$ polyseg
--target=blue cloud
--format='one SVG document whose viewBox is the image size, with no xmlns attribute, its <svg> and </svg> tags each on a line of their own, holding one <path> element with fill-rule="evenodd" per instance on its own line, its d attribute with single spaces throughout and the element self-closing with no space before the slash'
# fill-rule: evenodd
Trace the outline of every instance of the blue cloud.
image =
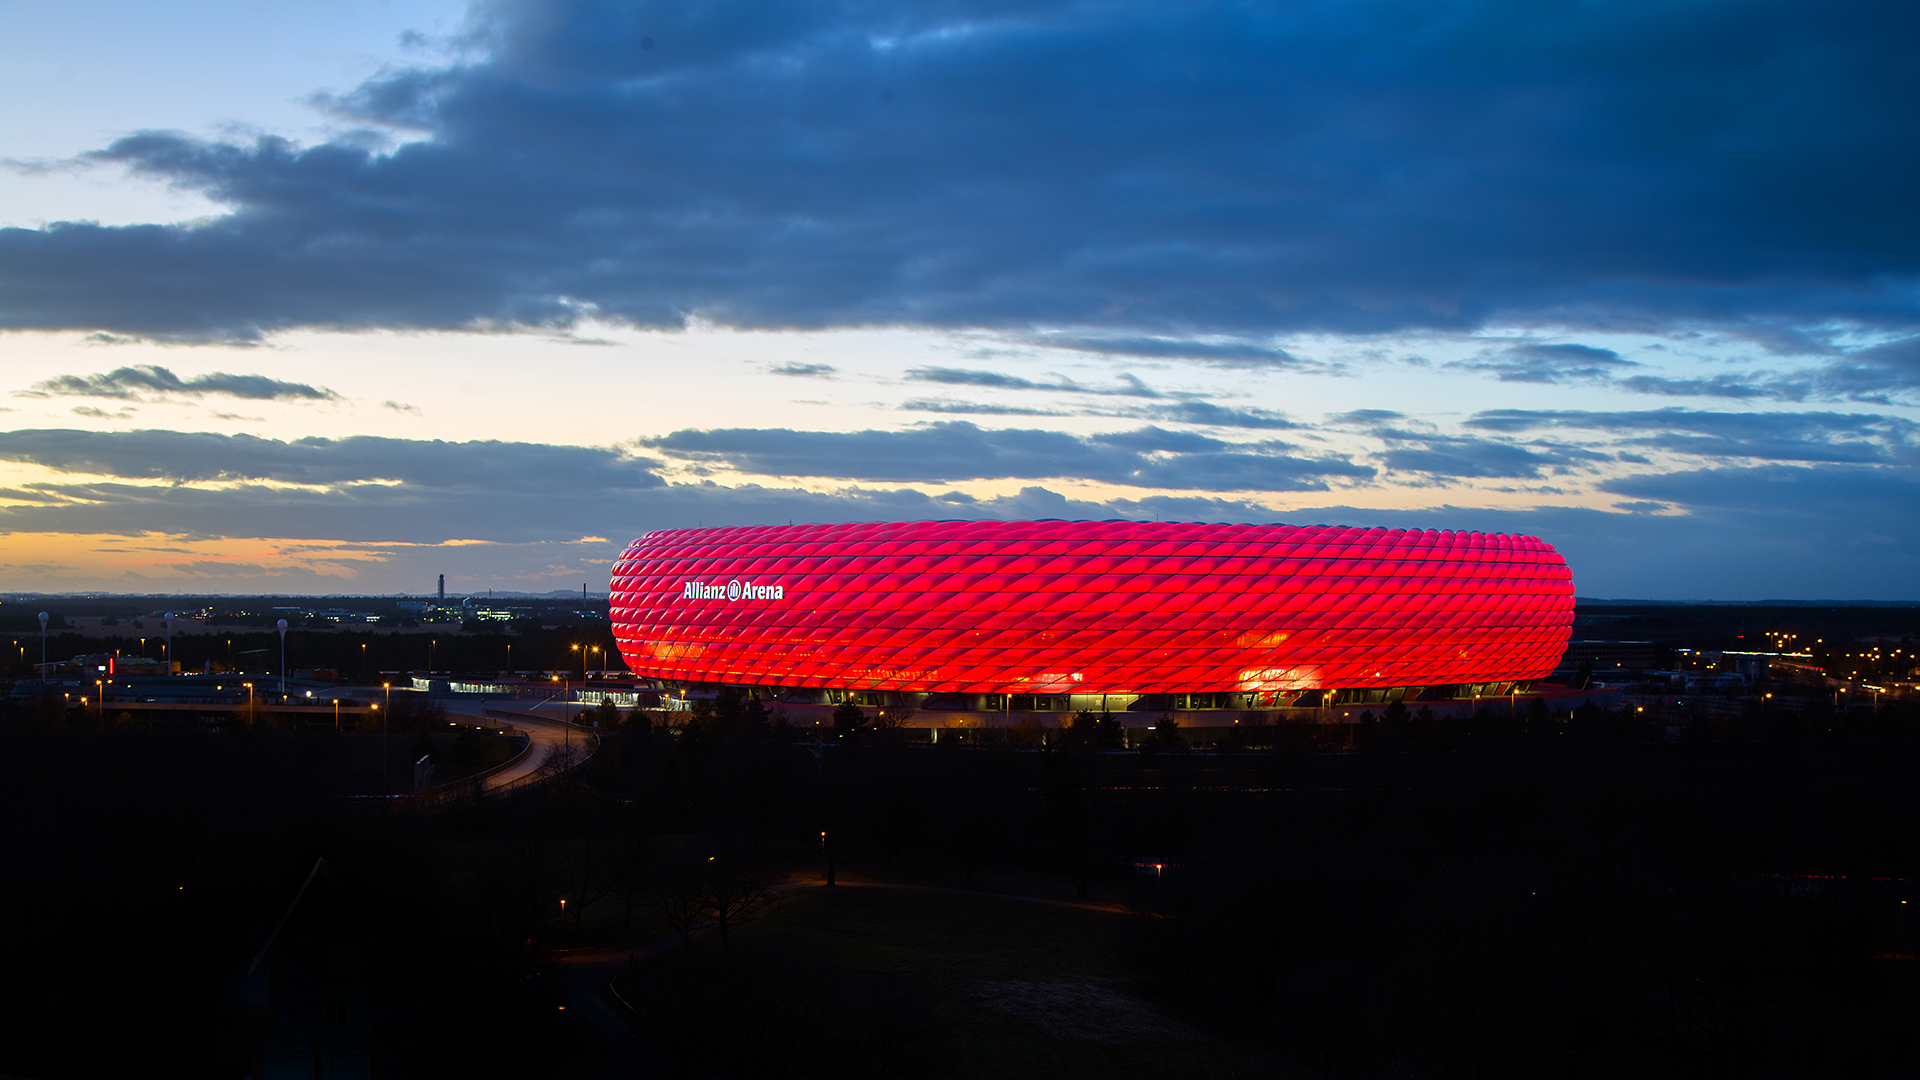
<svg viewBox="0 0 1920 1080">
<path fill-rule="evenodd" d="M 302 383 L 278 380 L 259 375 L 238 375 L 218 372 L 182 379 L 167 368 L 154 365 L 135 365 L 83 376 L 61 375 L 36 383 L 31 391 L 19 392 L 22 396 L 75 396 L 138 400 L 143 395 L 201 397 L 208 395 L 224 395 L 249 400 L 299 400 L 330 401 L 339 398 L 333 391 Z"/>
<path fill-rule="evenodd" d="M 1120 385 L 1110 386 L 1089 386 L 1056 376 L 1046 382 L 999 372 L 933 366 L 908 369 L 905 375 L 907 380 L 943 384 L 1013 390 L 1035 390 L 1106 396 L 1158 398 L 1164 396 L 1133 375 L 1122 372 Z"/>
<path fill-rule="evenodd" d="M 0 460 L 34 464 L 62 472 L 179 483 L 264 481 L 331 488 L 367 483 L 462 491 L 484 500 L 489 491 L 569 492 L 575 497 L 598 490 L 629 492 L 663 486 L 665 482 L 649 470 L 659 463 L 602 448 L 495 441 L 452 442 L 355 436 L 337 439 L 310 437 L 284 441 L 245 435 L 159 430 L 100 432 L 65 429 L 0 430 Z"/>
<path fill-rule="evenodd" d="M 646 462 L 608 449 L 504 443 L 446 443 L 400 440 L 275 440 L 173 432 L 20 431 L 0 434 L 0 457 L 50 468 L 56 479 L 1 491 L 0 529 L 116 535 L 290 536 L 374 546 L 473 539 L 508 545 L 590 534 L 620 538 L 701 520 L 708 524 L 944 518 L 1106 518 L 1317 523 L 1515 532 L 1542 536 L 1566 554 L 1582 595 L 1727 598 L 1814 597 L 1920 598 L 1920 483 L 1910 465 L 1770 465 L 1619 477 L 1601 484 L 1627 513 L 1552 507 L 1512 510 L 1444 506 L 1428 509 L 1367 509 L 1335 505 L 1278 513 L 1254 501 L 1186 493 L 1094 502 L 1031 486 L 1001 499 L 853 487 L 830 492 L 761 486 L 663 482 Z M 790 438 L 788 446 L 835 462 L 848 450 L 898 452 L 938 466 L 942 440 L 967 452 L 996 454 L 1001 470 L 1084 454 L 1128 486 L 1166 486 L 1190 491 L 1320 490 L 1328 479 L 1365 480 L 1364 465 L 1294 457 L 1262 445 L 1185 441 L 1185 433 L 1139 433 L 1139 448 L 974 429 L 881 443 L 842 436 L 837 444 Z M 776 453 L 794 433 L 711 433 L 702 452 L 721 457 Z"/>
<path fill-rule="evenodd" d="M 1547 344 L 1529 343 L 1507 347 L 1475 359 L 1450 363 L 1449 368 L 1488 372 L 1505 382 L 1552 383 L 1608 379 L 1622 369 L 1639 366 L 1623 359 L 1613 350 L 1578 344 Z"/>
<path fill-rule="evenodd" d="M 790 362 L 769 367 L 769 371 L 774 374 L 802 377 L 813 377 L 820 378 L 831 377 L 838 369 L 831 364 Z"/>
<path fill-rule="evenodd" d="M 642 441 L 642 445 L 688 462 L 721 465 L 750 474 L 879 482 L 943 482 L 973 479 L 1036 479 L 1074 477 L 1130 486 L 1209 491 L 1325 491 L 1330 479 L 1364 481 L 1376 475 L 1373 468 L 1334 457 L 1306 458 L 1287 453 L 1294 448 L 1274 443 L 1231 443 L 1198 434 L 1154 428 L 1082 438 L 1062 432 L 1028 429 L 983 429 L 965 421 L 948 421 L 910 430 L 841 432 L 764 429 L 685 430 Z"/>
<path fill-rule="evenodd" d="M 1191 343 L 1223 335 L 1256 342 L 1290 331 L 1356 332 L 1510 324 L 1638 330 L 1713 325 L 1819 346 L 1838 323 L 1915 330 L 1920 212 L 1908 189 L 1920 163 L 1920 70 L 1910 56 L 1920 13 L 1912 4 L 1631 0 L 1607 5 L 1360 2 L 1322 5 L 1002 3 L 498 1 L 477 6 L 469 60 L 382 74 L 327 103 L 345 121 L 425 136 L 383 153 L 358 135 L 304 148 L 274 137 L 231 146 L 158 131 L 118 139 L 90 159 L 203 192 L 232 213 L 194 225 L 0 229 L 0 328 L 79 328 L 164 338 L 246 340 L 286 327 L 478 327 L 568 323 L 589 315 L 659 326 L 697 316 L 740 326 L 890 325 L 1090 328 L 1088 348 L 1264 365 L 1288 362 L 1272 348 Z M 1907 368 L 1863 362 L 1827 372 L 1837 393 L 1883 395 Z"/>
<path fill-rule="evenodd" d="M 1877 414 L 1825 412 L 1721 412 L 1675 409 L 1617 412 L 1503 409 L 1480 412 L 1466 422 L 1467 427 L 1507 433 L 1543 429 L 1602 431 L 1617 437 L 1622 445 L 1721 459 L 1750 458 L 1778 461 L 1806 461 L 1892 464 L 1920 460 L 1919 427 L 1904 418 Z"/>
</svg>

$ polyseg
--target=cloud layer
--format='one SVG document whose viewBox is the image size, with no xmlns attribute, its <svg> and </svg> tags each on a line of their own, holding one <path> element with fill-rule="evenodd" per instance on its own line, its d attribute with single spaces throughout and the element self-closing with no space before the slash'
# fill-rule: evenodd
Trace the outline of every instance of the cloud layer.
<svg viewBox="0 0 1920 1080">
<path fill-rule="evenodd" d="M 1134 431 L 1082 437 L 1042 429 L 983 429 L 966 421 L 947 421 L 905 431 L 830 432 L 783 429 L 684 430 L 642 441 L 647 448 L 690 461 L 720 463 L 746 474 L 886 482 L 949 482 L 986 479 L 1080 478 L 1128 486 L 1203 491 L 1330 491 L 1328 480 L 1370 480 L 1377 470 L 1336 457 L 1307 457 L 1290 454 L 1293 447 L 1276 443 L 1231 443 L 1203 435 L 1148 427 Z"/>
<path fill-rule="evenodd" d="M 89 375 L 61 375 L 35 383 L 30 391 L 19 392 L 25 396 L 73 396 L 137 400 L 150 396 L 203 397 L 209 395 L 223 395 L 247 400 L 320 401 L 337 400 L 339 396 L 332 391 L 303 383 L 279 380 L 260 375 L 239 375 L 218 372 L 182 379 L 167 368 L 155 365 L 135 365 Z"/>
<path fill-rule="evenodd" d="M 828 491 L 750 484 L 668 483 L 652 461 L 613 449 L 496 442 L 453 443 L 398 439 L 276 440 L 187 433 L 34 430 L 0 433 L 0 460 L 43 466 L 51 478 L 0 492 L 0 530 L 20 534 L 212 537 L 302 537 L 321 545 L 350 544 L 345 561 L 369 573 L 357 588 L 398 589 L 436 560 L 504 581 L 577 580 L 605 570 L 580 567 L 581 556 L 610 560 L 627 538 L 654 528 L 787 521 L 905 520 L 927 518 L 1114 518 L 1353 524 L 1521 532 L 1543 536 L 1567 554 L 1582 594 L 1603 596 L 1920 598 L 1920 482 L 1911 463 L 1821 460 L 1630 472 L 1599 482 L 1631 514 L 1555 507 L 1515 510 L 1458 507 L 1382 510 L 1339 505 L 1277 513 L 1251 499 L 1186 493 L 1093 501 L 1071 499 L 1035 483 L 1003 498 L 851 486 Z M 1157 427 L 1083 440 L 1051 432 L 987 431 L 960 423 L 905 433 L 821 433 L 744 430 L 676 433 L 660 453 L 788 474 L 807 471 L 874 481 L 894 476 L 1042 475 L 1062 462 L 1138 485 L 1168 480 L 1197 493 L 1292 480 L 1306 489 L 1364 471 L 1353 463 L 1308 461 Z M 1656 414 L 1503 416 L 1505 425 L 1614 427 L 1624 433 L 1715 431 L 1713 415 Z M 1552 451 L 1529 444 L 1533 459 L 1436 441 L 1427 452 L 1452 458 L 1414 464 L 1478 475 L 1553 471 Z M 1811 415 L 1798 421 L 1811 439 L 1874 427 Z M 379 547 L 442 544 L 473 540 L 499 546 L 455 556 Z M 250 571 L 208 565 L 195 574 L 245 589 Z M 555 543 L 584 535 L 610 539 L 556 554 Z M 1883 457 L 1898 457 L 1900 432 L 1882 432 Z M 846 461 L 881 461 L 863 472 Z"/>
<path fill-rule="evenodd" d="M 270 137 L 237 146 L 154 131 L 119 139 L 92 159 L 201 191 L 233 212 L 206 224 L 112 228 L 82 223 L 0 231 L 0 327 L 98 329 L 156 337 L 241 339 L 287 327 L 461 327 L 569 323 L 584 314 L 665 326 L 695 315 L 734 325 L 1091 326 L 1103 331 L 1053 345 L 1261 366 L 1288 364 L 1284 349 L 1220 342 L 1217 335 L 1474 327 L 1493 321 L 1631 329 L 1717 325 L 1810 349 L 1838 322 L 1908 333 L 1915 329 L 1920 211 L 1908 188 L 1920 162 L 1920 69 L 1910 55 L 1920 14 L 1911 4 L 1635 0 L 1613 5 L 1111 3 L 615 3 L 610 0 L 499 0 L 478 7 L 466 61 L 380 75 L 328 104 L 339 117 L 415 140 L 383 153 L 365 133 L 308 148 Z M 1913 382 L 1911 343 L 1824 369 L 1836 391 L 1872 394 Z M 1521 356 L 1510 377 L 1543 377 Z"/>
</svg>

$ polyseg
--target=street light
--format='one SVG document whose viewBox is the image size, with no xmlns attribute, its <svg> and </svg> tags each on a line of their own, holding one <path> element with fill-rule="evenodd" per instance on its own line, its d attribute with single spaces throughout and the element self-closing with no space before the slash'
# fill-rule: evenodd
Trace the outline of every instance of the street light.
<svg viewBox="0 0 1920 1080">
<path fill-rule="evenodd" d="M 336 697 L 333 701 L 336 725 L 336 733 L 338 734 L 340 730 L 339 701 Z"/>
</svg>

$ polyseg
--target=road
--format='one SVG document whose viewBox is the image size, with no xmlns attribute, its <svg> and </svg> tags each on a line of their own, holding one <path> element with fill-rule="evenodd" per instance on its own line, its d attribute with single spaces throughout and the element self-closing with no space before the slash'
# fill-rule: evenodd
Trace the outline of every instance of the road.
<svg viewBox="0 0 1920 1080">
<path fill-rule="evenodd" d="M 543 969 L 554 991 L 569 1008 L 576 1009 L 600 1039 L 607 1052 L 607 1062 L 600 1075 L 607 1080 L 622 1080 L 658 1070 L 642 1067 L 651 1063 L 646 1047 L 633 1031 L 630 1012 L 611 990 L 612 979 L 629 968 L 631 956 L 635 960 L 648 959 L 679 944 L 668 940 L 635 950 L 591 950 L 558 955 Z"/>
<path fill-rule="evenodd" d="M 533 707 L 523 707 L 517 702 L 495 702 L 496 713 L 502 711 L 513 714 L 504 720 L 497 716 L 485 725 L 491 727 L 504 723 L 529 736 L 529 750 L 506 769 L 483 779 L 483 789 L 490 793 L 524 782 L 535 773 L 557 752 L 563 752 L 569 747 L 582 752 L 591 736 L 578 727 L 571 727 L 559 720 L 559 706 L 548 706 L 543 711 L 553 713 L 551 719 L 536 714 Z M 449 714 L 476 721 L 484 719 L 485 701 L 480 699 L 444 701 Z M 575 706 L 573 711 L 576 716 L 581 707 Z"/>
</svg>

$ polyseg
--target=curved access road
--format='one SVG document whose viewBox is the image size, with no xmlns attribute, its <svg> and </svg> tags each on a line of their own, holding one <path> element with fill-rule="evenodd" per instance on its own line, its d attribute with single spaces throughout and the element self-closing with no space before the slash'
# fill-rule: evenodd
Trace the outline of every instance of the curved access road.
<svg viewBox="0 0 1920 1080">
<path fill-rule="evenodd" d="M 449 713 L 491 727 L 506 726 L 529 736 L 529 748 L 505 768 L 482 779 L 482 789 L 485 794 L 493 794 L 528 782 L 551 760 L 570 751 L 577 757 L 590 748 L 593 735 L 589 730 L 563 722 L 559 706 L 549 706 L 536 713 L 533 708 L 487 708 L 483 701 L 445 701 Z"/>
</svg>

